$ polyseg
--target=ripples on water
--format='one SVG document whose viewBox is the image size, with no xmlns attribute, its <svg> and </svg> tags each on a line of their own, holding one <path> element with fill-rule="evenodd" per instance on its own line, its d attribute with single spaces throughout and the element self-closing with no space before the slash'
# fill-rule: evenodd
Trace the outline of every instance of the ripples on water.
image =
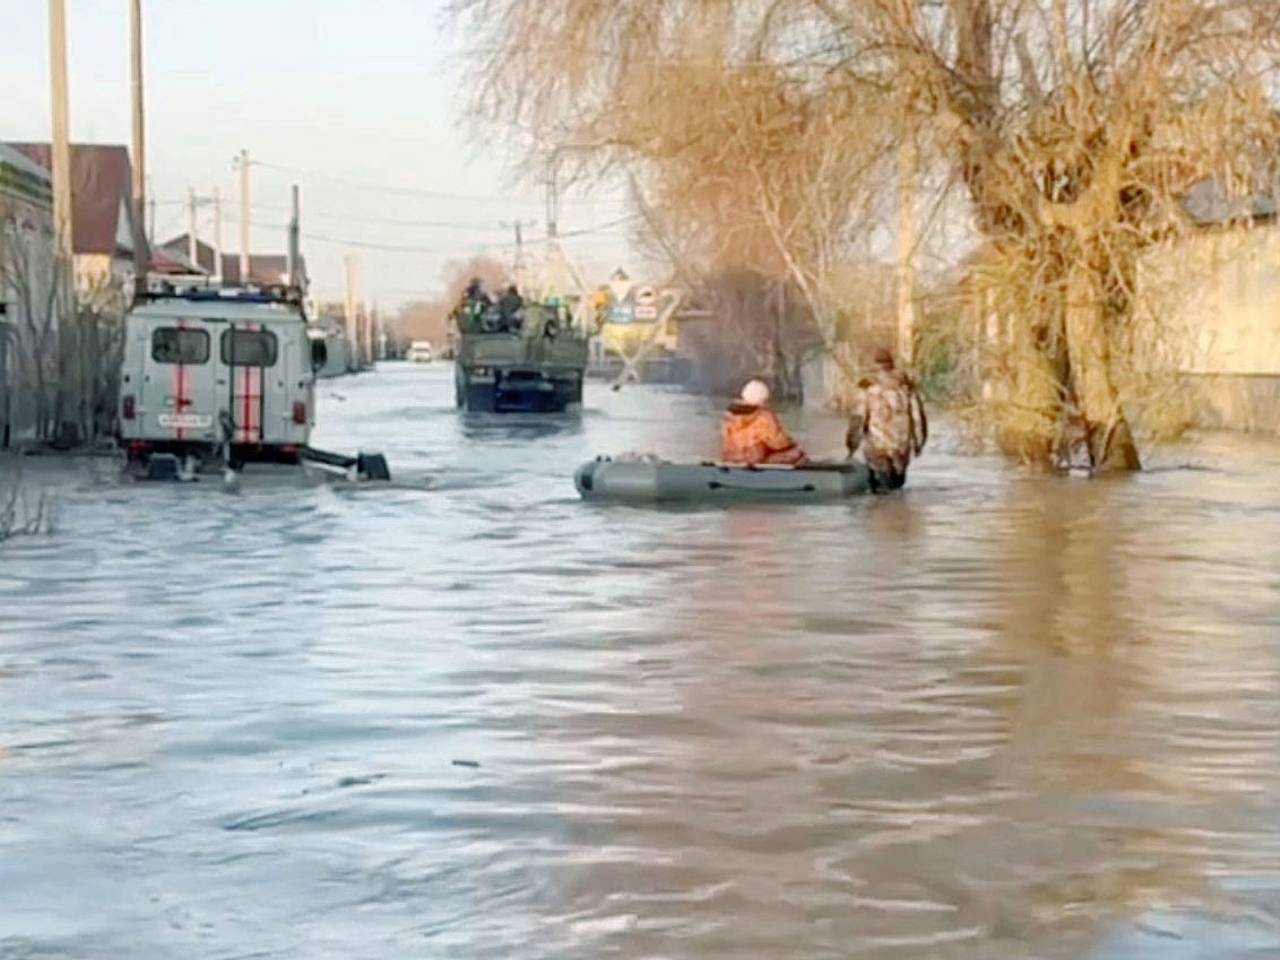
<svg viewBox="0 0 1280 960">
<path fill-rule="evenodd" d="M 248 478 L 237 496 L 217 486 L 113 485 L 82 464 L 60 471 L 59 532 L 0 549 L 0 957 L 673 957 L 1213 958 L 1280 956 L 1280 630 L 1280 447 L 1219 438 L 1166 454 L 1167 468 L 1109 483 L 1025 478 L 992 459 L 949 455 L 944 438 L 913 471 L 907 495 L 831 506 L 666 511 L 585 506 L 572 493 L 571 468 L 593 453 L 641 449 L 692 457 L 713 448 L 717 411 L 703 400 L 655 390 L 591 391 L 582 415 L 550 420 L 461 418 L 452 409 L 448 370 L 395 368 L 324 387 L 322 446 L 386 450 L 398 484 L 361 490 Z M 837 450 L 842 424 L 814 415 L 798 425 L 811 450 Z"/>
</svg>

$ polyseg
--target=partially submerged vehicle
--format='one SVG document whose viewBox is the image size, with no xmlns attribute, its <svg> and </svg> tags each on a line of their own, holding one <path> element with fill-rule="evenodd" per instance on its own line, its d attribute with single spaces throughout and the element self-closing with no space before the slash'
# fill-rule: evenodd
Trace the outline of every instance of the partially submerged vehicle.
<svg viewBox="0 0 1280 960">
<path fill-rule="evenodd" d="M 459 330 L 455 368 L 455 398 L 458 408 L 480 412 L 558 412 L 582 402 L 584 374 L 588 358 L 588 337 L 573 325 L 567 311 L 555 305 L 527 304 L 522 309 L 518 324 L 504 323 L 494 307 L 472 315 L 456 314 Z"/>
<path fill-rule="evenodd" d="M 301 292 L 293 287 L 172 287 L 142 295 L 126 319 L 124 353 L 120 372 L 119 437 L 130 465 L 149 477 L 188 478 L 203 466 L 216 464 L 236 470 L 248 463 L 312 463 L 373 479 L 388 479 L 385 462 L 379 455 L 351 457 L 314 450 L 308 445 L 315 415 L 315 377 L 327 360 L 325 340 L 310 338 Z"/>
<path fill-rule="evenodd" d="M 708 462 L 694 464 L 639 460 L 618 460 L 602 457 L 582 465 L 575 473 L 575 486 L 583 499 L 636 503 L 816 502 L 837 500 L 871 492 L 868 471 L 864 464 L 852 462 L 811 463 L 800 466 L 765 465 L 747 466 Z"/>
</svg>

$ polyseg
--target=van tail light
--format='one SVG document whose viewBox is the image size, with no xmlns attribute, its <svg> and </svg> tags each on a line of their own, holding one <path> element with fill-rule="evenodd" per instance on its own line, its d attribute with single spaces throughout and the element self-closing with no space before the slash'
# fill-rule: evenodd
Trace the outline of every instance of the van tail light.
<svg viewBox="0 0 1280 960">
<path fill-rule="evenodd" d="M 134 420 L 136 417 L 136 398 L 132 395 L 125 395 L 122 401 L 122 417 L 126 420 Z"/>
<path fill-rule="evenodd" d="M 292 406 L 292 420 L 294 424 L 303 425 L 307 424 L 307 406 L 305 402 L 299 401 L 295 401 Z"/>
</svg>

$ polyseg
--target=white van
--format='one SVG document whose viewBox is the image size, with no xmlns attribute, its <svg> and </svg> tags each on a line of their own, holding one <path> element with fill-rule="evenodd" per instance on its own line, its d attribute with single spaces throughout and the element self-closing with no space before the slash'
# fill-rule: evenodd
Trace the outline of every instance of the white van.
<svg viewBox="0 0 1280 960">
<path fill-rule="evenodd" d="M 430 363 L 433 359 L 433 350 L 431 342 L 427 340 L 416 340 L 411 342 L 404 358 L 410 362 L 421 363 Z"/>
<path fill-rule="evenodd" d="M 203 461 L 226 459 L 233 465 L 254 461 L 295 463 L 308 443 L 315 416 L 314 370 L 324 363 L 325 343 L 308 337 L 305 313 L 297 292 L 286 288 L 195 288 L 188 291 L 147 295 L 126 317 L 126 338 L 120 379 L 119 436 L 132 462 L 145 462 L 156 453 L 170 453 Z"/>
</svg>

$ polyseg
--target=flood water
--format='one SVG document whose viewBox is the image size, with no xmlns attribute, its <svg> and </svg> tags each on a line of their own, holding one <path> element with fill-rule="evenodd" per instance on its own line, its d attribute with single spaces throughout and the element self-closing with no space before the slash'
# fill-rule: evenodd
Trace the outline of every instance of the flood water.
<svg viewBox="0 0 1280 960">
<path fill-rule="evenodd" d="M 1091 958 L 1280 957 L 1280 444 L 1219 436 L 1163 453 L 1143 476 L 1107 482 L 1026 477 L 993 458 L 960 455 L 946 432 L 912 472 L 906 495 L 829 506 L 664 510 L 584 505 L 571 488 L 572 467 L 592 454 L 634 450 L 693 457 L 713 450 L 718 414 L 710 402 L 654 388 L 590 389 L 581 415 L 547 419 L 462 418 L 453 410 L 450 368 L 389 365 L 377 374 L 324 384 L 317 446 L 385 450 L 397 483 L 360 489 L 248 476 L 237 493 L 213 479 L 196 485 L 119 484 L 101 462 L 42 466 L 33 479 L 58 491 L 56 532 L 0 545 L 0 957 L 259 958 Z M 816 414 L 793 419 L 812 453 L 837 452 L 843 424 Z"/>
</svg>

